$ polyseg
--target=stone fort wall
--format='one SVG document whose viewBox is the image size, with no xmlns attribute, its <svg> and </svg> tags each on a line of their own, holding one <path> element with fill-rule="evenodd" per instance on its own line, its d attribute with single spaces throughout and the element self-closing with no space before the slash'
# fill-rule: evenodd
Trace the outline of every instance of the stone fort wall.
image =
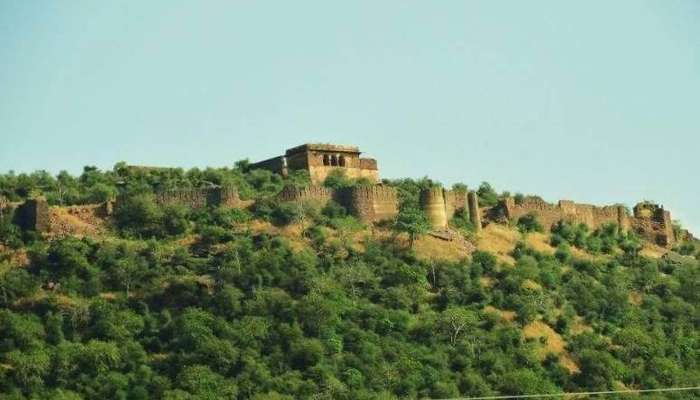
<svg viewBox="0 0 700 400">
<path fill-rule="evenodd" d="M 303 188 L 285 187 L 278 196 L 278 200 L 299 202 L 312 201 L 324 205 L 333 200 L 345 207 L 350 214 L 367 223 L 393 219 L 398 213 L 398 197 L 394 188 L 379 185 L 367 186 L 359 186 L 345 189 L 335 190 L 321 186 L 313 185 Z"/>
<path fill-rule="evenodd" d="M 634 214 L 630 215 L 625 206 L 617 205 L 600 207 L 587 204 L 576 203 L 572 201 L 562 200 L 555 204 L 548 203 L 537 197 L 527 197 L 521 202 L 516 204 L 513 198 L 502 199 L 498 207 L 501 214 L 509 220 L 516 220 L 527 214 L 534 213 L 545 228 L 550 228 L 559 221 L 565 221 L 576 224 L 583 223 L 593 230 L 607 224 L 616 224 L 624 231 L 632 230 L 643 238 L 660 246 L 669 247 L 676 242 L 670 213 L 658 205 L 649 203 L 641 203 L 634 207 Z"/>
<path fill-rule="evenodd" d="M 163 191 L 156 194 L 155 201 L 161 205 L 183 205 L 195 209 L 207 207 L 229 207 L 234 208 L 243 206 L 245 202 L 240 199 L 238 191 L 233 188 L 227 188 L 216 187 L 212 188 L 192 189 L 183 189 Z"/>
<path fill-rule="evenodd" d="M 50 227 L 49 216 L 49 208 L 48 203 L 45 198 L 41 197 L 42 198 L 29 199 L 15 208 L 12 219 L 13 218 L 14 223 L 25 230 L 40 232 L 48 232 Z"/>
<path fill-rule="evenodd" d="M 517 204 L 513 198 L 507 198 L 501 201 L 499 206 L 505 217 L 510 220 L 516 220 L 523 216 L 531 213 L 535 214 L 542 225 L 546 228 L 550 228 L 559 221 L 565 221 L 576 224 L 582 223 L 593 229 L 612 223 L 616 224 L 625 229 L 629 228 L 629 214 L 624 206 L 618 205 L 600 207 L 588 204 L 576 203 L 572 201 L 562 200 L 555 204 L 548 203 L 538 197 L 527 197 Z"/>
<path fill-rule="evenodd" d="M 481 215 L 478 203 L 478 196 L 473 192 L 469 192 L 465 190 L 450 190 L 437 187 L 421 191 L 420 196 L 420 203 L 421 209 L 425 212 L 431 226 L 435 229 L 447 229 L 450 220 L 460 211 L 469 211 L 469 217 L 477 232 L 481 230 L 482 226 Z"/>
<path fill-rule="evenodd" d="M 655 243 L 660 246 L 669 247 L 673 245 L 677 240 L 673 228 L 671 214 L 660 205 L 646 202 L 642 202 L 637 204 L 634 208 L 634 217 L 630 219 L 631 228 L 639 235 L 647 240 Z"/>
<path fill-rule="evenodd" d="M 359 186 L 352 188 L 342 190 L 337 193 L 338 202 L 347 208 L 350 214 L 365 222 L 375 222 L 394 219 L 398 213 L 398 199 L 396 189 L 384 186 Z"/>
</svg>

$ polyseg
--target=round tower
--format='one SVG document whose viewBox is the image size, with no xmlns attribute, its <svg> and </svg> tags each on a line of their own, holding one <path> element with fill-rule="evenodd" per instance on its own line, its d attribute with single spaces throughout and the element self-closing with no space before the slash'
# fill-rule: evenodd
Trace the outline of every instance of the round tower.
<svg viewBox="0 0 700 400">
<path fill-rule="evenodd" d="M 425 213 L 431 226 L 435 229 L 443 229 L 447 227 L 447 221 L 444 196 L 442 188 L 429 188 L 431 189 L 422 190 L 420 194 L 420 201 L 421 207 Z"/>
</svg>

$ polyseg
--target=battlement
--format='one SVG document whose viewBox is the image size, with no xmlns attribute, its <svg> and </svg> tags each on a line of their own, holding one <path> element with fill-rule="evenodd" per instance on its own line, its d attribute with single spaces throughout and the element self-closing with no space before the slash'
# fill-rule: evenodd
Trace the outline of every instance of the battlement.
<svg viewBox="0 0 700 400">
<path fill-rule="evenodd" d="M 291 186 L 285 186 L 282 191 L 278 195 L 278 199 L 281 201 L 297 202 L 306 201 L 316 201 L 324 203 L 324 204 L 334 198 L 334 190 L 321 186 L 312 185 L 307 187 L 299 188 Z"/>
<path fill-rule="evenodd" d="M 514 199 L 509 197 L 500 201 L 499 206 L 504 216 L 510 220 L 516 220 L 527 214 L 535 214 L 542 225 L 549 229 L 560 220 L 576 224 L 584 224 L 594 229 L 606 224 L 614 223 L 626 230 L 629 226 L 629 214 L 624 206 L 616 205 L 601 207 L 588 204 L 575 203 L 569 200 L 561 200 L 556 204 L 549 203 L 538 197 L 526 197 L 517 204 Z"/>
<path fill-rule="evenodd" d="M 304 188 L 286 187 L 280 192 L 277 198 L 281 201 L 298 202 L 313 201 L 323 205 L 333 200 L 345 207 L 349 213 L 366 223 L 378 222 L 383 220 L 392 219 L 398 214 L 398 197 L 394 188 L 379 185 L 367 186 L 359 186 L 335 190 L 317 185 L 313 185 Z"/>
<path fill-rule="evenodd" d="M 233 208 L 242 207 L 245 202 L 241 201 L 237 189 L 233 188 L 211 187 L 210 188 L 190 189 L 180 189 L 163 191 L 156 193 L 155 200 L 159 205 L 183 205 L 195 209 L 209 207 L 228 207 Z"/>
</svg>

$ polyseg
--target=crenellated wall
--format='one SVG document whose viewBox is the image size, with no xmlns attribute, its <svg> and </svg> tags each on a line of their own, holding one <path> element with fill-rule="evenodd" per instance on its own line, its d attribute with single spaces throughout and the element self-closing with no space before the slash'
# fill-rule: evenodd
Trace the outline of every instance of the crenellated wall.
<svg viewBox="0 0 700 400">
<path fill-rule="evenodd" d="M 291 186 L 285 186 L 282 191 L 278 195 L 278 199 L 281 201 L 316 201 L 324 204 L 333 199 L 334 197 L 334 192 L 332 189 L 321 186 L 313 185 L 307 187 L 299 188 Z"/>
<path fill-rule="evenodd" d="M 618 205 L 599 207 L 587 204 L 582 204 L 567 200 L 562 200 L 555 204 L 548 203 L 537 197 L 525 197 L 522 202 L 516 204 L 513 198 L 502 199 L 499 206 L 504 216 L 509 220 L 516 220 L 527 214 L 534 213 L 539 221 L 545 228 L 549 229 L 559 221 L 565 221 L 577 224 L 584 224 L 594 229 L 606 224 L 613 223 L 618 225 L 624 230 L 629 229 L 629 214 L 624 206 Z"/>
<path fill-rule="evenodd" d="M 361 221 L 368 222 L 376 222 L 394 219 L 398 213 L 398 199 L 396 190 L 390 187 L 377 185 L 371 186 L 359 186 L 342 190 L 337 193 L 337 201 L 346 207 L 351 215 L 358 217 Z"/>
<path fill-rule="evenodd" d="M 395 188 L 378 185 L 366 186 L 359 186 L 337 190 L 315 185 L 302 188 L 285 187 L 278 196 L 278 200 L 299 202 L 308 201 L 313 201 L 323 205 L 332 200 L 337 202 L 345 207 L 349 213 L 366 223 L 376 222 L 393 219 L 398 213 L 398 200 Z"/>
<path fill-rule="evenodd" d="M 211 187 L 213 188 L 169 190 L 157 193 L 155 197 L 156 202 L 162 205 L 183 205 L 194 209 L 208 207 L 216 207 L 220 206 L 233 208 L 242 207 L 245 203 L 240 198 L 237 190 L 233 188 Z"/>
</svg>

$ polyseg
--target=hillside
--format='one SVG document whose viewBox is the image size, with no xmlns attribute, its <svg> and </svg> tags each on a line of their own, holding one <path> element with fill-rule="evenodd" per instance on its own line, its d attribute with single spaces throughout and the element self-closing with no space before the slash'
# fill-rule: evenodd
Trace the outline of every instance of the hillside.
<svg viewBox="0 0 700 400">
<path fill-rule="evenodd" d="M 486 183 L 473 192 L 458 184 L 449 192 L 428 179 L 383 181 L 380 189 L 367 189 L 367 182 L 331 173 L 311 199 L 288 201 L 289 194 L 309 193 L 310 178 L 301 171 L 284 176 L 239 163 L 233 168 L 199 170 L 115 168 L 104 172 L 88 166 L 78 178 L 65 174 L 0 175 L 0 193 L 4 199 L 0 221 L 0 398 L 21 399 L 220 399 L 281 399 L 304 398 L 352 399 L 439 398 L 688 386 L 700 384 L 700 246 L 695 238 L 679 226 L 646 226 L 645 211 L 659 209 L 645 206 L 629 217 L 630 226 L 608 222 L 589 226 L 576 219 L 552 219 L 570 203 L 551 206 L 527 196 L 498 193 Z M 375 191 L 384 197 L 374 216 L 390 213 L 386 200 L 396 193 L 396 216 L 376 221 L 326 194 L 350 193 L 354 196 Z M 472 194 L 476 199 L 441 215 L 447 225 L 436 226 L 434 209 L 425 208 L 426 193 L 438 193 L 446 199 Z M 622 207 L 595 209 L 573 204 L 587 222 L 602 215 L 621 222 Z M 28 229 L 22 204 L 46 202 L 46 222 L 39 216 Z M 691 392 L 664 395 L 657 398 L 694 398 Z M 534 203 L 542 212 L 519 212 Z"/>
</svg>

